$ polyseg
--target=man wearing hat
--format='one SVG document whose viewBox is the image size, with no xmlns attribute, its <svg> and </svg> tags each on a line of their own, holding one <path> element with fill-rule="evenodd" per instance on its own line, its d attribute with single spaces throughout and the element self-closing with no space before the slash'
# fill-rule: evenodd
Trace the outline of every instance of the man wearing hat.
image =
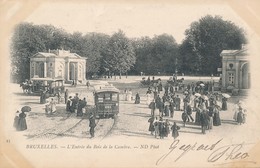
<svg viewBox="0 0 260 168">
<path fill-rule="evenodd" d="M 95 119 L 93 115 L 94 114 L 91 114 L 89 120 L 90 134 L 92 139 L 94 136 L 94 129 L 96 125 L 95 123 Z"/>
</svg>

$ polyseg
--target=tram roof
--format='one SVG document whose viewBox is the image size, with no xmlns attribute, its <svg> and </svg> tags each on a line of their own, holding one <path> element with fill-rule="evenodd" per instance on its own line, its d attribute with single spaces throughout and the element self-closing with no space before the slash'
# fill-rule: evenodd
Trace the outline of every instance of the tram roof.
<svg viewBox="0 0 260 168">
<path fill-rule="evenodd" d="M 32 81 L 63 81 L 63 79 L 59 78 L 54 79 L 56 78 L 31 78 Z"/>
<path fill-rule="evenodd" d="M 96 85 L 95 87 L 94 85 L 95 93 L 110 92 L 114 92 L 118 93 L 121 91 L 112 85 Z"/>
</svg>

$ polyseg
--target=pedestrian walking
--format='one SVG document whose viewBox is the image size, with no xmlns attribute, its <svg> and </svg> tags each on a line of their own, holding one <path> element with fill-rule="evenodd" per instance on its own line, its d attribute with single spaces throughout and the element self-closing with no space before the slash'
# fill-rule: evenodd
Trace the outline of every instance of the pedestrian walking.
<svg viewBox="0 0 260 168">
<path fill-rule="evenodd" d="M 154 116 L 151 116 L 148 121 L 149 123 L 149 130 L 151 133 L 151 135 L 153 135 L 155 130 L 154 122 L 155 120 Z"/>
<path fill-rule="evenodd" d="M 243 115 L 243 110 L 240 106 L 239 111 L 237 115 L 237 121 L 240 126 L 242 124 L 244 119 L 243 120 L 244 114 Z"/>
<path fill-rule="evenodd" d="M 159 133 L 160 139 L 163 139 L 165 135 L 165 122 L 164 124 L 163 119 L 164 118 L 160 117 L 159 122 Z"/>
<path fill-rule="evenodd" d="M 218 126 L 222 124 L 221 123 L 219 111 L 220 107 L 219 106 L 215 104 L 213 110 L 213 124 L 214 126 Z"/>
<path fill-rule="evenodd" d="M 176 109 L 178 111 L 180 111 L 180 99 L 178 94 L 175 99 Z"/>
<path fill-rule="evenodd" d="M 192 109 L 190 104 L 187 104 L 186 111 L 188 119 L 188 122 L 190 122 L 190 118 L 193 123 L 194 120 L 192 116 Z"/>
<path fill-rule="evenodd" d="M 170 117 L 173 117 L 174 115 L 174 109 L 175 105 L 172 99 L 170 102 L 169 108 L 170 112 Z"/>
<path fill-rule="evenodd" d="M 182 117 L 184 128 L 188 119 L 188 116 L 186 112 L 185 111 L 182 113 Z"/>
<path fill-rule="evenodd" d="M 27 125 L 26 121 L 25 117 L 26 119 L 26 115 L 24 111 L 22 109 L 22 111 L 19 115 L 19 117 L 17 127 L 17 131 L 23 131 L 27 129 Z"/>
<path fill-rule="evenodd" d="M 208 129 L 212 129 L 213 127 L 213 113 L 214 115 L 213 110 L 213 106 L 210 106 L 207 112 L 208 112 L 209 119 L 208 123 L 209 121 L 208 128 Z"/>
<path fill-rule="evenodd" d="M 196 126 L 197 125 L 201 125 L 200 119 L 201 111 L 203 111 L 199 108 L 196 108 L 195 121 Z"/>
<path fill-rule="evenodd" d="M 95 119 L 93 115 L 94 114 L 91 114 L 89 120 L 90 134 L 92 139 L 94 137 L 94 133 L 95 131 L 94 130 L 96 126 Z"/>
<path fill-rule="evenodd" d="M 49 104 L 50 110 L 50 114 L 54 114 L 52 113 L 56 112 L 56 103 L 54 99 L 52 97 L 51 100 Z"/>
<path fill-rule="evenodd" d="M 72 112 L 72 96 L 69 96 L 69 97 L 66 103 L 66 111 L 68 112 Z"/>
<path fill-rule="evenodd" d="M 155 111 L 156 107 L 154 99 L 149 105 L 149 107 L 151 110 L 151 116 L 155 117 L 153 116 L 155 116 Z"/>
<path fill-rule="evenodd" d="M 68 89 L 66 89 L 64 95 L 65 105 L 67 102 L 69 97 L 69 93 Z"/>
<path fill-rule="evenodd" d="M 17 131 L 18 129 L 19 115 L 19 112 L 17 109 L 15 116 L 13 126 Z"/>
<path fill-rule="evenodd" d="M 77 112 L 78 105 L 79 99 L 78 94 L 77 92 L 72 100 L 72 106 L 71 109 L 72 107 L 72 112 Z"/>
<path fill-rule="evenodd" d="M 127 101 L 131 101 L 132 99 L 132 92 L 130 88 L 127 93 Z"/>
<path fill-rule="evenodd" d="M 158 138 L 159 134 L 159 121 L 157 117 L 156 116 L 154 122 L 155 134 L 155 138 Z"/>
<path fill-rule="evenodd" d="M 207 110 L 203 110 L 200 116 L 201 126 L 202 134 L 206 134 L 206 132 L 205 132 L 207 127 L 208 127 L 209 116 L 208 115 L 206 111 Z"/>
<path fill-rule="evenodd" d="M 138 92 L 137 91 L 135 98 L 135 104 L 140 104 L 140 96 Z"/>
<path fill-rule="evenodd" d="M 227 110 L 227 99 L 228 98 L 224 97 L 222 99 L 222 110 L 225 111 Z"/>
<path fill-rule="evenodd" d="M 175 121 L 171 128 L 172 132 L 172 136 L 175 140 L 179 135 L 178 129 L 179 131 L 180 129 L 179 125 L 178 127 Z"/>
<path fill-rule="evenodd" d="M 147 93 L 146 95 L 147 101 L 146 102 L 148 106 L 151 102 L 151 93 Z"/>
<path fill-rule="evenodd" d="M 166 119 L 165 122 L 165 137 L 169 137 L 168 136 L 170 132 L 170 124 L 168 119 Z"/>
</svg>

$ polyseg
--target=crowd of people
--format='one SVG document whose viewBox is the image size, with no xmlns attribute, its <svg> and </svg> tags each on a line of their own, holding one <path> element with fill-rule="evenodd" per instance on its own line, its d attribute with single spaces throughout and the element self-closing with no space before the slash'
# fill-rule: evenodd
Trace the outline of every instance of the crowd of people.
<svg viewBox="0 0 260 168">
<path fill-rule="evenodd" d="M 160 138 L 167 137 L 170 131 L 169 128 L 177 134 L 179 128 L 172 128 L 171 126 L 177 127 L 176 123 L 170 124 L 168 119 L 175 117 L 174 116 L 174 111 L 182 111 L 181 118 L 183 122 L 183 126 L 185 127 L 186 123 L 192 122 L 196 125 L 201 126 L 201 130 L 202 134 L 206 134 L 206 130 L 210 130 L 213 129 L 213 126 L 220 126 L 221 124 L 220 111 L 225 111 L 228 109 L 227 102 L 229 97 L 226 97 L 227 94 L 222 94 L 222 96 L 217 93 L 212 91 L 213 85 L 208 82 L 206 86 L 203 82 L 199 82 L 195 83 L 192 83 L 185 85 L 183 89 L 179 90 L 167 82 L 164 88 L 164 92 L 162 97 L 160 97 L 160 93 L 163 89 L 159 86 L 149 87 L 146 94 L 147 99 L 147 103 L 151 111 L 151 118 L 147 121 L 151 124 L 149 124 L 149 131 L 157 137 L 159 136 Z M 241 106 L 241 102 L 237 102 L 235 111 L 234 120 L 240 125 L 246 122 L 246 110 Z M 195 112 L 195 118 L 191 115 Z M 165 116 L 167 119 L 164 119 Z"/>
</svg>

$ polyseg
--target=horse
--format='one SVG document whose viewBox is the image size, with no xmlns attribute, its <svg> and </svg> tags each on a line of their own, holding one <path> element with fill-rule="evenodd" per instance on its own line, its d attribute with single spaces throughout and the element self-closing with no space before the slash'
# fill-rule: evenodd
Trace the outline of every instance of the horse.
<svg viewBox="0 0 260 168">
<path fill-rule="evenodd" d="M 31 87 L 28 83 L 24 82 L 22 83 L 20 83 L 20 87 L 22 87 L 23 91 L 23 93 L 29 93 L 31 89 Z"/>
</svg>

